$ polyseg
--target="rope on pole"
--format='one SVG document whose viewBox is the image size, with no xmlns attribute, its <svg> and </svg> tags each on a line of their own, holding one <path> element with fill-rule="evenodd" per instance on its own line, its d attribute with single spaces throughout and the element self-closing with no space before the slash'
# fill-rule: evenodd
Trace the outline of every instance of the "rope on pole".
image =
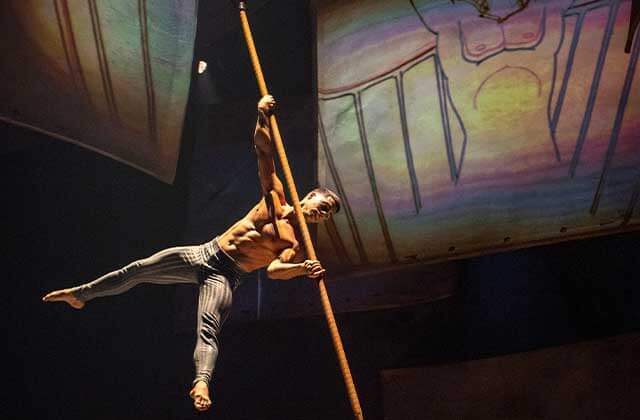
<svg viewBox="0 0 640 420">
<path fill-rule="evenodd" d="M 323 276 L 318 281 L 321 302 L 329 328 L 333 344 L 346 387 L 348 396 L 356 420 L 364 420 L 362 411 L 342 342 L 331 305 Z M 309 259 L 317 259 L 308 228 L 301 209 L 299 198 L 277 123 L 276 117 L 273 113 L 269 118 L 275 146 L 284 173 L 286 184 L 289 190 L 298 224 L 302 235 L 303 243 Z M 239 5 L 240 16 L 244 35 L 261 96 L 267 95 L 268 91 L 247 17 L 245 2 L 241 1 Z"/>
</svg>

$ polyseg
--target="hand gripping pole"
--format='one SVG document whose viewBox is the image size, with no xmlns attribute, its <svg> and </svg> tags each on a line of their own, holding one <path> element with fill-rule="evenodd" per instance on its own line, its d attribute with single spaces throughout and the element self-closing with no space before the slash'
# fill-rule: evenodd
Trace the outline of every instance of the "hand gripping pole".
<svg viewBox="0 0 640 420">
<path fill-rule="evenodd" d="M 332 340 L 346 387 L 349 400 L 356 420 L 364 420 L 358 397 L 333 312 L 323 276 L 318 281 L 321 302 L 329 328 Z M 303 238 L 303 243 L 309 259 L 317 259 L 306 222 L 301 209 L 299 198 L 285 151 L 275 116 L 273 113 L 269 118 L 274 142 L 293 204 L 296 218 Z M 267 88 L 247 18 L 245 2 L 240 0 L 239 5 L 240 17 L 246 42 L 261 96 L 269 94 Z"/>
</svg>

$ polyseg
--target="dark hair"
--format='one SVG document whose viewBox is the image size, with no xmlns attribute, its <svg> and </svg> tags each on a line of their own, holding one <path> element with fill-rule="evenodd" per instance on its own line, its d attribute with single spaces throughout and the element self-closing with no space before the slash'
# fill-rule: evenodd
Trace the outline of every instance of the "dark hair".
<svg viewBox="0 0 640 420">
<path fill-rule="evenodd" d="M 332 198 L 335 204 L 334 207 L 334 214 L 339 212 L 341 207 L 341 200 L 339 196 L 334 192 L 332 191 L 327 188 L 319 187 L 309 192 L 323 195 Z"/>
</svg>

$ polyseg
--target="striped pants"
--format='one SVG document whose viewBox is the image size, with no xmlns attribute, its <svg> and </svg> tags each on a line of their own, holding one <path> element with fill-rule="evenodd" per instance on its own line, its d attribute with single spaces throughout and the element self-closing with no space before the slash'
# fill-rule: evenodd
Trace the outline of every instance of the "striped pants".
<svg viewBox="0 0 640 420">
<path fill-rule="evenodd" d="M 232 302 L 232 294 L 237 286 L 241 272 L 233 260 L 219 248 L 217 238 L 202 245 L 170 248 L 159 252 L 147 258 L 135 261 L 118 270 L 109 273 L 91 282 L 75 287 L 71 290 L 75 297 L 84 302 L 100 297 L 122 294 L 140 283 L 165 284 L 175 284 L 186 283 L 199 285 L 199 294 L 197 332 L 197 338 L 194 352 L 195 374 L 194 384 L 200 381 L 209 384 L 218 354 L 219 344 L 219 336 L 221 328 L 229 313 Z"/>
</svg>

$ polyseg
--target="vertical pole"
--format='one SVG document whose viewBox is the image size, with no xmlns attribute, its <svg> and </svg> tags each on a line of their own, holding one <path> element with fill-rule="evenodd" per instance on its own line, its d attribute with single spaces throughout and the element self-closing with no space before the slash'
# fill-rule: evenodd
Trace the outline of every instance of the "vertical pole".
<svg viewBox="0 0 640 420">
<path fill-rule="evenodd" d="M 329 328 L 332 340 L 346 387 L 349 400 L 356 420 L 364 420 L 358 397 L 333 312 L 323 276 L 318 281 L 321 302 Z M 275 146 L 284 174 L 286 183 L 289 190 L 298 224 L 301 232 L 304 246 L 309 259 L 317 259 L 306 222 L 301 209 L 299 198 L 277 123 L 275 115 L 273 113 L 269 118 Z M 261 96 L 267 95 L 268 91 L 247 18 L 245 1 L 239 2 L 240 16 L 243 30 L 249 53 Z"/>
</svg>

